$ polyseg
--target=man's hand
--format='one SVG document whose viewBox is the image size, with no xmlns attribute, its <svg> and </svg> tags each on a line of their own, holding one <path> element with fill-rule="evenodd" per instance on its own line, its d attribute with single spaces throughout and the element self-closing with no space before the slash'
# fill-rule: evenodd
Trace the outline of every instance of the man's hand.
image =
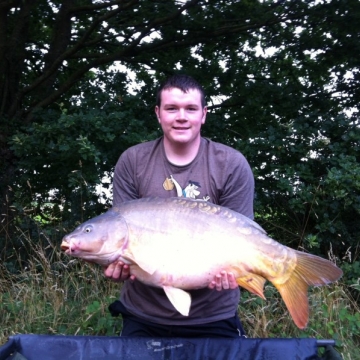
<svg viewBox="0 0 360 360">
<path fill-rule="evenodd" d="M 238 286 L 234 274 L 230 272 L 228 273 L 225 271 L 221 271 L 221 273 L 216 275 L 214 279 L 209 285 L 208 287 L 211 289 L 215 289 L 219 291 L 226 289 L 236 289 Z"/>
<path fill-rule="evenodd" d="M 104 268 L 104 275 L 115 282 L 122 282 L 128 279 L 132 281 L 136 280 L 134 275 L 130 275 L 130 269 L 128 265 L 123 263 L 122 261 L 117 261 L 115 262 L 110 264 L 108 267 Z"/>
</svg>

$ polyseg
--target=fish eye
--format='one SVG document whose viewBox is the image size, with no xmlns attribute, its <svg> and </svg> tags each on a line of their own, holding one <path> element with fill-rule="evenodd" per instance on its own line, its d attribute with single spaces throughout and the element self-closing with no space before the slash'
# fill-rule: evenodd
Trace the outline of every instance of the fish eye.
<svg viewBox="0 0 360 360">
<path fill-rule="evenodd" d="M 92 227 L 88 226 L 84 229 L 85 234 L 86 233 L 90 233 L 92 229 Z"/>
</svg>

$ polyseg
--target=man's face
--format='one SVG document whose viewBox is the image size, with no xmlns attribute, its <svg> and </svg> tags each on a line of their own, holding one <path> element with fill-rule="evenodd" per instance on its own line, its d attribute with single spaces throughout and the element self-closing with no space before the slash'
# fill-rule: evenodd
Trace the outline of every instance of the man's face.
<svg viewBox="0 0 360 360">
<path fill-rule="evenodd" d="M 199 138 L 201 126 L 205 123 L 207 108 L 203 108 L 201 102 L 201 95 L 199 91 L 195 89 L 190 89 L 186 94 L 176 87 L 171 89 L 163 90 L 161 94 L 161 103 L 160 107 L 156 106 L 155 111 L 163 131 L 165 137 L 170 143 L 177 144 L 183 144 L 190 143 Z"/>
</svg>

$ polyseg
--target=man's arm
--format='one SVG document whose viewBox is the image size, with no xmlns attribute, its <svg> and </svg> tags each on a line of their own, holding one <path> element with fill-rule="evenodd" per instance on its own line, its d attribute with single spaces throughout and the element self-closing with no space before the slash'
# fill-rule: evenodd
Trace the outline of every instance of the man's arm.
<svg viewBox="0 0 360 360">
<path fill-rule="evenodd" d="M 219 205 L 223 206 L 240 213 L 252 219 L 254 218 L 254 211 L 253 207 L 254 199 L 254 177 L 250 165 L 242 154 L 236 151 L 232 155 L 227 162 L 227 167 L 224 173 L 224 182 L 221 194 L 219 200 Z"/>
<path fill-rule="evenodd" d="M 132 159 L 132 151 L 129 149 L 121 155 L 115 167 L 113 181 L 113 207 L 125 201 L 137 199 L 139 197 L 136 188 L 136 181 L 133 176 L 134 172 L 132 166 L 135 163 L 136 159 Z M 135 276 L 130 274 L 129 266 L 121 261 L 117 261 L 104 268 L 104 275 L 108 278 L 116 282 L 122 282 L 128 279 L 135 280 Z"/>
<path fill-rule="evenodd" d="M 233 152 L 233 157 L 228 163 L 228 168 L 225 174 L 225 183 L 219 201 L 219 205 L 226 207 L 234 211 L 236 211 L 252 219 L 254 218 L 253 204 L 254 198 L 254 178 L 250 166 L 244 156 L 238 152 Z M 236 289 L 238 286 L 234 274 L 230 272 L 221 271 L 221 273 L 216 275 L 214 280 L 209 285 L 209 289 L 215 289 L 218 291 L 225 289 Z"/>
<path fill-rule="evenodd" d="M 136 162 L 136 158 L 133 155 L 132 149 L 128 149 L 121 155 L 115 167 L 113 181 L 113 206 L 115 206 L 129 200 L 133 200 L 139 198 L 138 191 L 136 187 L 136 180 L 134 177 L 134 167 Z"/>
</svg>

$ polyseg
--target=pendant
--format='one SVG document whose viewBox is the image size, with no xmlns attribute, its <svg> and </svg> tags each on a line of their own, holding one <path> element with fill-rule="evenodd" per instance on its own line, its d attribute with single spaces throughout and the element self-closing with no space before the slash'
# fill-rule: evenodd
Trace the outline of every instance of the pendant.
<svg viewBox="0 0 360 360">
<path fill-rule="evenodd" d="M 169 178 L 167 177 L 163 183 L 163 188 L 168 191 L 170 191 L 174 189 L 174 185 L 173 181 Z"/>
</svg>

